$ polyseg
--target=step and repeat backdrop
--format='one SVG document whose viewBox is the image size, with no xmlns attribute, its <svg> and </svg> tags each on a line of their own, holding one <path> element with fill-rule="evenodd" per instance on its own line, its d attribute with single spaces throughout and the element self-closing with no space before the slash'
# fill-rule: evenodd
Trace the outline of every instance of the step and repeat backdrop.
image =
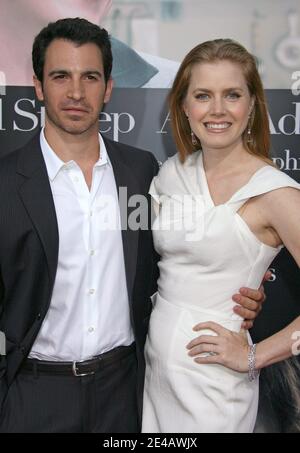
<svg viewBox="0 0 300 453">
<path fill-rule="evenodd" d="M 155 0 L 151 1 L 97 0 L 0 0 L 0 157 L 29 141 L 44 123 L 44 107 L 36 99 L 32 85 L 31 48 L 34 36 L 49 22 L 64 17 L 84 17 L 107 28 L 112 37 L 115 87 L 112 98 L 99 119 L 99 130 L 106 136 L 115 140 L 151 151 L 160 162 L 164 161 L 176 152 L 170 128 L 170 118 L 166 101 L 168 92 L 181 60 L 192 47 L 205 40 L 217 38 L 234 38 L 244 45 L 257 57 L 268 100 L 272 141 L 272 156 L 278 167 L 300 182 L 300 8 L 299 0 L 212 0 Z M 255 341 L 259 341 L 282 328 L 298 315 L 300 310 L 300 286 L 299 269 L 285 248 L 271 265 L 272 275 L 271 281 L 265 284 L 267 300 L 252 332 Z M 288 430 L 289 415 L 276 409 L 272 417 L 266 388 L 261 399 L 266 401 L 266 407 L 261 409 L 257 431 Z M 289 406 L 289 402 L 283 400 L 283 405 Z"/>
</svg>

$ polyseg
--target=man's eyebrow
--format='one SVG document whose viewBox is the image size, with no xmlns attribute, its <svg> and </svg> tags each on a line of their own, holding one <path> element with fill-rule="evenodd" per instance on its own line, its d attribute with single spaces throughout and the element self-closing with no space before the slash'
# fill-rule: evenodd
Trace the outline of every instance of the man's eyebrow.
<svg viewBox="0 0 300 453">
<path fill-rule="evenodd" d="M 64 69 L 60 69 L 59 68 L 51 70 L 48 75 L 51 77 L 52 76 L 58 74 L 66 75 L 70 75 L 72 71 L 68 71 Z M 87 70 L 82 72 L 81 75 L 96 75 L 100 77 L 100 78 L 103 77 L 103 76 L 101 72 L 97 70 L 91 69 L 92 70 Z"/>
<path fill-rule="evenodd" d="M 102 77 L 102 73 L 100 71 L 96 70 L 89 70 L 85 71 L 81 74 L 86 75 L 99 75 L 97 76 Z"/>
<path fill-rule="evenodd" d="M 66 74 L 66 75 L 70 73 L 69 71 L 62 69 L 55 69 L 51 71 L 47 74 L 50 76 L 52 76 L 56 74 Z"/>
</svg>

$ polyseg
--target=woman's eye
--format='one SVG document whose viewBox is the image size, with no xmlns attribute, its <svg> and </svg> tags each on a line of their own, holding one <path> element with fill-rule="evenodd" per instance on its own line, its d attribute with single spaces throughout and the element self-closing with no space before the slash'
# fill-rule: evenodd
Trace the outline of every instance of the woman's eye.
<svg viewBox="0 0 300 453">
<path fill-rule="evenodd" d="M 196 99 L 202 101 L 206 101 L 210 99 L 210 95 L 206 93 L 197 93 L 195 97 Z M 239 93 L 235 92 L 231 92 L 227 94 L 226 93 L 226 98 L 233 100 L 235 100 L 241 97 L 241 96 Z"/>
<path fill-rule="evenodd" d="M 226 96 L 231 99 L 237 99 L 241 97 L 239 93 L 233 92 L 230 93 Z"/>
<path fill-rule="evenodd" d="M 209 99 L 209 95 L 208 94 L 200 93 L 196 95 L 196 99 L 202 100 L 206 100 Z"/>
</svg>

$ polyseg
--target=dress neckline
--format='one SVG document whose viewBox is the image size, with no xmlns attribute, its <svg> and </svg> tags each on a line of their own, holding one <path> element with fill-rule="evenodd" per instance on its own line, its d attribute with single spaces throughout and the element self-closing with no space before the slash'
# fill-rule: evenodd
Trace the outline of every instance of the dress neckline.
<svg viewBox="0 0 300 453">
<path fill-rule="evenodd" d="M 225 202 L 216 205 L 211 195 L 205 170 L 204 168 L 203 155 L 202 151 L 200 151 L 198 166 L 198 171 L 199 171 L 198 175 L 199 181 L 200 186 L 201 186 L 204 197 L 212 208 L 216 208 L 222 206 L 228 205 L 233 199 L 237 197 L 239 193 L 243 191 L 246 187 L 250 185 L 255 177 L 263 170 L 272 166 L 268 165 L 265 165 L 261 167 L 252 174 L 248 181 L 235 191 L 231 197 Z"/>
</svg>

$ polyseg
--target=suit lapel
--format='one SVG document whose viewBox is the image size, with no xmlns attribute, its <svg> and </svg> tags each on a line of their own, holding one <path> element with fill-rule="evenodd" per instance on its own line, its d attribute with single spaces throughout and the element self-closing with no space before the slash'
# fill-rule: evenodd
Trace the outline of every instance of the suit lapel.
<svg viewBox="0 0 300 453">
<path fill-rule="evenodd" d="M 131 169 L 129 162 L 125 162 L 123 153 L 121 153 L 119 148 L 121 145 L 117 145 L 113 142 L 105 139 L 105 143 L 107 150 L 113 169 L 117 188 L 119 196 L 119 201 L 122 229 L 122 237 L 127 285 L 129 300 L 131 300 L 136 270 L 139 234 L 139 230 L 135 231 L 128 228 L 128 219 L 134 208 L 128 207 L 128 200 L 132 196 L 140 193 L 139 185 L 134 173 Z M 120 188 L 126 189 L 127 195 L 125 204 L 125 197 L 120 195 Z"/>
<path fill-rule="evenodd" d="M 59 240 L 58 228 L 53 198 L 46 168 L 42 155 L 39 142 L 39 134 L 34 139 L 25 146 L 21 152 L 18 162 L 17 175 L 19 182 L 18 187 L 19 195 L 39 237 L 44 250 L 47 262 L 51 287 L 53 287 L 57 269 Z"/>
</svg>

